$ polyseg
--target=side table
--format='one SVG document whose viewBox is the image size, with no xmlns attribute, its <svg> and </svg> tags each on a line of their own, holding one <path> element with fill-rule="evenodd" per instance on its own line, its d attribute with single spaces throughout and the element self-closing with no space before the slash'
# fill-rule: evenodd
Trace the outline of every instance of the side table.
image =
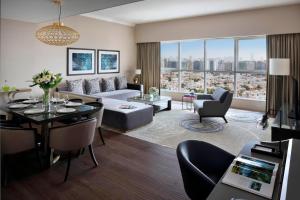
<svg viewBox="0 0 300 200">
<path fill-rule="evenodd" d="M 182 110 L 184 110 L 184 106 L 183 105 L 185 101 L 186 104 L 186 109 L 188 110 L 192 110 L 193 108 L 193 100 L 196 99 L 197 99 L 197 95 L 189 93 L 185 94 L 182 96 Z"/>
</svg>

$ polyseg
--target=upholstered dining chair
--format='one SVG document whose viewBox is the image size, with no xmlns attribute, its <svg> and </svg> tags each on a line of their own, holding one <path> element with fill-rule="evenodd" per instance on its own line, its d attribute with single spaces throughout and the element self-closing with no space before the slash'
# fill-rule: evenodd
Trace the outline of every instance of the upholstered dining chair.
<svg viewBox="0 0 300 200">
<path fill-rule="evenodd" d="M 91 118 L 79 122 L 59 127 L 50 128 L 49 144 L 51 151 L 56 150 L 63 152 L 68 152 L 68 161 L 67 168 L 64 180 L 65 183 L 68 177 L 72 156 L 72 152 L 79 151 L 84 148 L 88 146 L 90 154 L 95 166 L 98 166 L 98 163 L 94 155 L 92 144 L 94 137 L 96 124 L 97 122 L 96 118 Z"/>
<path fill-rule="evenodd" d="M 177 148 L 177 155 L 180 167 L 184 185 L 185 190 L 188 196 L 193 200 L 197 200 L 206 199 L 216 184 L 220 179 L 223 175 L 235 157 L 235 156 L 211 144 L 201 141 L 192 140 L 188 140 L 179 144 Z"/>
<path fill-rule="evenodd" d="M 101 127 L 103 115 L 104 109 L 103 103 L 97 102 L 89 102 L 85 104 L 88 105 L 93 106 L 99 108 L 99 111 L 88 117 L 95 117 L 97 120 L 96 128 L 95 131 L 98 131 L 100 137 L 102 141 L 103 145 L 105 145 L 105 143 L 102 133 Z"/>
<path fill-rule="evenodd" d="M 39 155 L 37 143 L 38 145 L 38 142 L 37 129 L 28 128 L 24 128 L 15 126 L 12 124 L 5 124 L 1 123 L 0 125 L 1 145 L 1 149 L 3 169 L 4 173 L 3 174 L 3 184 L 6 185 L 9 174 L 9 165 L 11 158 L 12 155 L 29 150 L 30 150 L 34 149 L 38 160 L 41 167 L 41 161 Z"/>
</svg>

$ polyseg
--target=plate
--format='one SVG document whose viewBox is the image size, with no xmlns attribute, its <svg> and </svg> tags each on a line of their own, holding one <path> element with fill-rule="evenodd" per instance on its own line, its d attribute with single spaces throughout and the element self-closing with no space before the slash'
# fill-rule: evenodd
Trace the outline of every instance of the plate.
<svg viewBox="0 0 300 200">
<path fill-rule="evenodd" d="M 19 108 L 25 108 L 31 105 L 27 104 L 12 104 L 7 107 L 14 109 Z"/>
<path fill-rule="evenodd" d="M 39 100 L 29 99 L 30 100 L 26 100 L 21 103 L 30 104 L 34 104 L 39 103 Z"/>
<path fill-rule="evenodd" d="M 24 111 L 24 114 L 37 114 L 45 112 L 45 109 L 39 108 L 32 108 L 34 109 L 29 109 Z"/>
<path fill-rule="evenodd" d="M 60 103 L 64 102 L 64 99 L 54 98 L 53 99 L 52 97 L 51 102 L 56 103 Z"/>
<path fill-rule="evenodd" d="M 68 103 L 64 105 L 67 107 L 75 107 L 83 105 L 81 104 L 83 103 L 75 102 L 68 102 Z"/>
<path fill-rule="evenodd" d="M 73 108 L 60 108 L 62 109 L 58 109 L 57 112 L 58 113 L 69 113 L 74 112 L 77 110 Z"/>
</svg>

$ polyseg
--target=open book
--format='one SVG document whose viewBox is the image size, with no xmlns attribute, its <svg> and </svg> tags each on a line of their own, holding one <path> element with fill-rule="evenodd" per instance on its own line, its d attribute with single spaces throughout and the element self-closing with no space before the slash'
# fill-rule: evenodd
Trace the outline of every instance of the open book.
<svg viewBox="0 0 300 200">
<path fill-rule="evenodd" d="M 277 163 L 271 162 L 256 158 L 243 155 L 239 155 L 233 162 L 228 169 L 222 181 L 223 183 L 245 190 L 259 195 L 267 198 L 271 199 L 273 193 L 275 181 L 279 164 Z"/>
</svg>

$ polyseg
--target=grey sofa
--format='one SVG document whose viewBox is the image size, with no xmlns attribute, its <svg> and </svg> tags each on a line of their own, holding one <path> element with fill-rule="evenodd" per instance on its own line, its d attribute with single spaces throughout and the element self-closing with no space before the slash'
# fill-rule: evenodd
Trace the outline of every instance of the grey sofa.
<svg viewBox="0 0 300 200">
<path fill-rule="evenodd" d="M 114 90 L 108 91 L 103 91 L 101 90 L 95 93 L 87 94 L 87 89 L 84 81 L 81 82 L 83 83 L 77 86 L 84 89 L 79 93 L 75 87 L 74 91 L 70 91 L 66 82 L 61 83 L 56 89 L 56 92 L 60 94 L 61 96 L 68 95 L 69 98 L 80 98 L 85 102 L 89 102 L 98 101 L 103 103 L 104 107 L 104 111 L 102 124 L 106 127 L 115 129 L 119 130 L 123 132 L 134 129 L 140 127 L 149 123 L 153 120 L 153 106 L 142 103 L 134 102 L 128 102 L 127 99 L 131 97 L 139 96 L 143 89 L 143 85 L 140 85 L 127 83 L 127 87 L 121 89 L 117 89 L 117 86 Z M 123 105 L 130 105 L 134 107 L 133 109 L 125 109 L 119 108 Z M 102 88 L 102 83 L 100 78 L 100 88 Z"/>
<path fill-rule="evenodd" d="M 233 93 L 230 92 L 222 88 L 216 88 L 216 89 L 212 95 L 208 94 L 198 95 L 196 100 L 193 101 L 194 106 L 194 110 L 198 112 L 200 118 L 200 122 L 202 122 L 202 118 L 205 117 L 222 117 L 226 123 L 228 123 L 225 117 L 226 113 L 228 110 L 231 104 L 233 96 Z"/>
</svg>

